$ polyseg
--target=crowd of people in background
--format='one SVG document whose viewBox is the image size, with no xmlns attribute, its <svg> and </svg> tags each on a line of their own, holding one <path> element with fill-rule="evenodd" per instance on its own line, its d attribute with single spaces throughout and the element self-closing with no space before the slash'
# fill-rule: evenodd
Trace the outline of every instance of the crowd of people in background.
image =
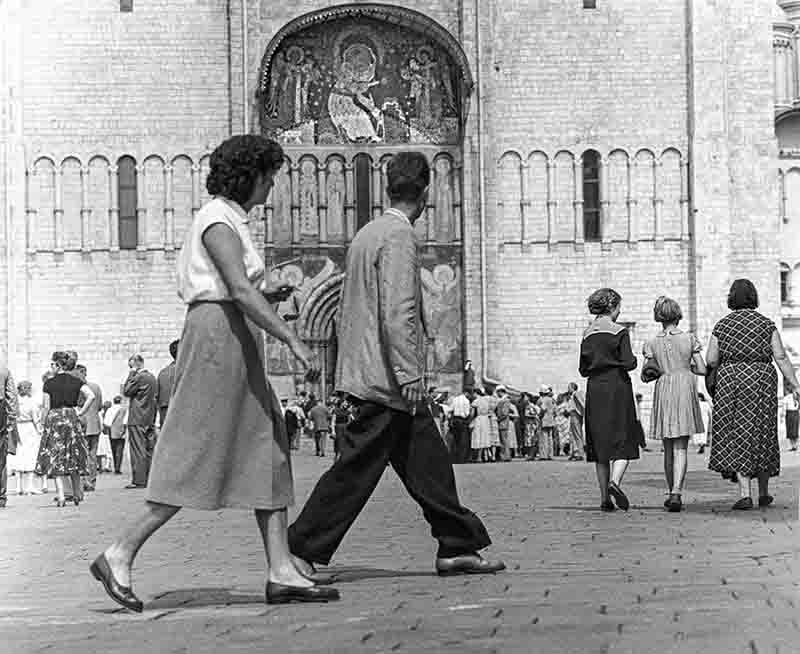
<svg viewBox="0 0 800 654">
<path fill-rule="evenodd" d="M 126 489 L 147 487 L 147 478 L 158 427 L 163 423 L 172 390 L 178 341 L 174 341 L 169 347 L 173 360 L 156 377 L 145 368 L 143 356 L 135 354 L 129 358 L 129 375 L 121 385 L 121 394 L 106 402 L 100 385 L 90 379 L 88 367 L 78 362 L 78 353 L 74 351 L 57 351 L 52 354 L 49 368 L 41 377 L 41 391 L 35 394 L 33 383 L 27 379 L 15 384 L 12 372 L 0 367 L 0 374 L 4 395 L 0 404 L 0 509 L 8 502 L 8 476 L 16 478 L 16 495 L 40 495 L 50 492 L 49 480 L 53 480 L 56 504 L 62 508 L 70 501 L 77 506 L 84 500 L 85 493 L 96 491 L 99 474 L 106 473 L 121 475 L 126 444 L 129 450 L 132 478 Z"/>
</svg>

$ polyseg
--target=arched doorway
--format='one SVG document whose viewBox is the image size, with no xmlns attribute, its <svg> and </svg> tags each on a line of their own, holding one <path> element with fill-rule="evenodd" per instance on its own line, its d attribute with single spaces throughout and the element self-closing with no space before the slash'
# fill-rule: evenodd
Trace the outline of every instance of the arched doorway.
<svg viewBox="0 0 800 654">
<path fill-rule="evenodd" d="M 358 229 L 389 207 L 385 191 L 385 164 L 397 150 L 421 150 L 429 159 L 433 172 L 429 205 L 417 228 L 422 247 L 424 307 L 432 330 L 429 356 L 431 380 L 436 383 L 459 376 L 463 357 L 462 276 L 462 140 L 472 81 L 466 57 L 457 41 L 446 29 L 421 13 L 394 6 L 368 3 L 331 7 L 296 18 L 277 33 L 263 55 L 258 97 L 262 133 L 281 142 L 287 157 L 267 204 L 265 255 L 274 277 L 298 287 L 286 314 L 296 316 L 298 333 L 325 356 L 328 373 L 320 392 L 328 392 L 335 364 L 335 309 L 338 304 L 338 287 L 332 280 L 343 271 L 347 246 Z M 285 377 L 282 391 L 289 395 L 298 381 L 298 372 L 279 344 L 270 344 L 269 367 L 271 377 Z"/>
</svg>

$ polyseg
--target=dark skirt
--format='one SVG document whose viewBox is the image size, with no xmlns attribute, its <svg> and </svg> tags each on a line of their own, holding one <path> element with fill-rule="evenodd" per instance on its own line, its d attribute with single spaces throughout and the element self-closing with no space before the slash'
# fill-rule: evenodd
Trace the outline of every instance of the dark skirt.
<svg viewBox="0 0 800 654">
<path fill-rule="evenodd" d="M 173 391 L 165 421 L 156 444 L 148 482 L 147 499 L 154 502 L 191 508 L 213 510 L 225 507 L 248 509 L 282 509 L 293 503 L 293 485 L 288 436 L 278 401 L 265 373 L 262 331 L 249 322 L 232 302 L 196 303 L 188 308 L 177 359 Z"/>
<path fill-rule="evenodd" d="M 43 432 L 35 469 L 36 474 L 50 477 L 71 475 L 72 474 L 87 475 L 89 471 L 88 460 L 89 454 L 83 426 L 74 407 L 65 407 L 50 410 L 45 419 L 43 427 Z"/>
<path fill-rule="evenodd" d="M 587 386 L 585 416 L 587 461 L 592 462 L 607 463 L 614 460 L 630 460 L 639 458 L 639 449 L 642 439 L 642 429 L 637 419 L 632 387 L 628 372 L 617 368 L 590 376 Z"/>
</svg>

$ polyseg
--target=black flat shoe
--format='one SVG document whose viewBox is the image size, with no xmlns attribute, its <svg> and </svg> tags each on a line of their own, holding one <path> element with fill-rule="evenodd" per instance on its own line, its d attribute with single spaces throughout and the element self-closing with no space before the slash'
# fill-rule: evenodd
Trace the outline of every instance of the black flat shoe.
<svg viewBox="0 0 800 654">
<path fill-rule="evenodd" d="M 104 554 L 102 554 L 90 565 L 90 571 L 96 580 L 101 582 L 106 592 L 110 598 L 125 608 L 140 613 L 143 611 L 143 603 L 133 592 L 131 587 L 123 586 L 118 583 L 115 578 Z"/>
<path fill-rule="evenodd" d="M 439 576 L 449 576 L 475 574 L 492 574 L 505 570 L 506 566 L 502 561 L 492 561 L 485 559 L 476 553 L 452 557 L 437 557 L 436 562 L 436 571 Z"/>
<path fill-rule="evenodd" d="M 774 497 L 770 495 L 764 495 L 759 497 L 758 502 L 759 507 L 766 507 L 771 505 L 774 501 Z"/>
<path fill-rule="evenodd" d="M 618 508 L 628 512 L 630 504 L 626 495 L 615 482 L 610 482 L 608 488 L 609 495 L 612 497 Z"/>
<path fill-rule="evenodd" d="M 677 494 L 671 494 L 668 501 L 669 503 L 667 508 L 669 512 L 680 512 L 682 508 L 682 503 L 681 496 Z"/>
<path fill-rule="evenodd" d="M 668 509 L 670 506 L 671 499 L 671 495 L 667 497 L 663 504 L 664 508 Z"/>
<path fill-rule="evenodd" d="M 308 588 L 285 585 L 272 582 L 267 582 L 265 597 L 267 604 L 309 603 L 315 602 L 322 603 L 340 600 L 340 595 L 338 590 L 334 588 L 313 586 Z"/>
<path fill-rule="evenodd" d="M 748 497 L 744 497 L 739 500 L 733 505 L 732 510 L 749 510 L 753 508 L 753 503 L 752 498 Z"/>
<path fill-rule="evenodd" d="M 616 507 L 614 504 L 611 500 L 608 500 L 602 503 L 601 503 L 600 507 L 601 511 L 606 512 L 612 512 L 616 511 Z"/>
</svg>

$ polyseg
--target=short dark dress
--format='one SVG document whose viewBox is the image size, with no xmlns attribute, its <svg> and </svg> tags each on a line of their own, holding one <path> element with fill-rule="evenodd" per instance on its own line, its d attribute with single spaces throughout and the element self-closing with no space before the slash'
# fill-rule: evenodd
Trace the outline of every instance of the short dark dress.
<svg viewBox="0 0 800 654">
<path fill-rule="evenodd" d="M 36 474 L 52 477 L 74 474 L 86 475 L 89 471 L 88 464 L 89 454 L 83 426 L 76 412 L 80 399 L 80 392 L 83 382 L 72 374 L 60 373 L 44 382 L 43 391 L 50 397 L 50 409 L 44 421 L 42 437 L 35 470 Z"/>
<path fill-rule="evenodd" d="M 585 409 L 587 461 L 605 463 L 615 460 L 625 460 L 638 459 L 642 435 L 641 427 L 637 419 L 631 380 L 628 372 L 637 368 L 637 360 L 633 354 L 627 329 L 604 317 L 600 317 L 586 330 L 581 346 L 579 370 L 581 375 L 588 378 Z"/>
<path fill-rule="evenodd" d="M 755 310 L 737 310 L 719 321 L 712 332 L 718 341 L 720 359 L 712 416 L 713 430 L 709 466 L 711 470 L 723 473 L 735 472 L 746 477 L 755 477 L 764 472 L 774 477 L 780 472 L 780 453 L 777 426 L 778 402 L 777 375 L 773 362 L 771 340 L 776 327 L 772 321 Z"/>
</svg>

